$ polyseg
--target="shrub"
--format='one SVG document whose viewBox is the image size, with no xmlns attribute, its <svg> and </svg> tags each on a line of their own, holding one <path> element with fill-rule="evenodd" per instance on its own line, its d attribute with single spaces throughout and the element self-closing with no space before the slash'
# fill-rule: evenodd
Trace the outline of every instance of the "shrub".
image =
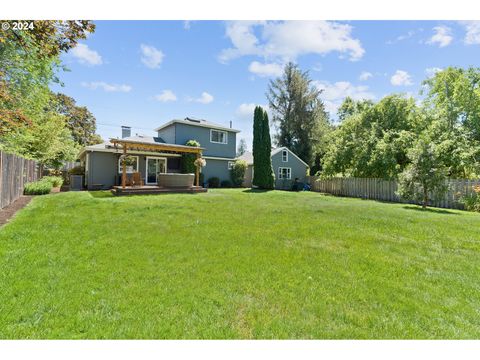
<svg viewBox="0 0 480 360">
<path fill-rule="evenodd" d="M 211 188 L 218 188 L 220 185 L 220 179 L 217 177 L 212 177 L 208 179 L 208 186 Z"/>
<path fill-rule="evenodd" d="M 195 174 L 196 172 L 196 165 L 195 167 L 196 154 L 184 153 L 183 155 L 182 153 L 181 168 L 181 172 L 185 174 L 190 174 L 188 173 Z M 200 147 L 200 143 L 198 141 L 194 140 L 190 140 L 185 143 L 186 146 L 189 146 Z M 198 182 L 202 183 L 202 178 L 200 177 Z M 195 178 L 195 182 L 196 184 L 196 180 Z"/>
<path fill-rule="evenodd" d="M 52 184 L 49 180 L 42 180 L 34 182 L 28 183 L 25 185 L 24 192 L 27 195 L 41 195 L 48 194 L 51 192 L 52 188 Z"/>
<path fill-rule="evenodd" d="M 446 181 L 446 170 L 439 157 L 437 156 L 433 145 L 425 140 L 421 139 L 417 143 L 413 148 L 409 150 L 408 155 L 410 163 L 399 176 L 398 194 L 405 199 L 412 200 L 422 205 L 422 208 L 426 208 L 431 201 L 431 197 L 438 199 L 442 197 L 448 189 Z"/>
<path fill-rule="evenodd" d="M 220 186 L 223 188 L 228 188 L 232 187 L 232 182 L 228 180 L 222 180 Z"/>
<path fill-rule="evenodd" d="M 76 166 L 74 167 L 68 171 L 68 174 L 71 175 L 84 175 L 85 173 L 85 167 L 81 166 Z"/>
<path fill-rule="evenodd" d="M 47 181 L 51 183 L 52 185 L 52 187 L 61 187 L 63 183 L 63 178 L 60 176 L 47 176 L 42 178 L 42 181 Z"/>
<path fill-rule="evenodd" d="M 246 161 L 242 160 L 236 160 L 232 167 L 230 171 L 230 175 L 232 182 L 235 187 L 238 187 L 242 185 L 248 165 L 247 165 Z"/>
<path fill-rule="evenodd" d="M 473 186 L 473 193 L 463 196 L 460 200 L 460 202 L 464 204 L 466 210 L 480 212 L 480 185 L 476 185 L 478 186 Z"/>
</svg>

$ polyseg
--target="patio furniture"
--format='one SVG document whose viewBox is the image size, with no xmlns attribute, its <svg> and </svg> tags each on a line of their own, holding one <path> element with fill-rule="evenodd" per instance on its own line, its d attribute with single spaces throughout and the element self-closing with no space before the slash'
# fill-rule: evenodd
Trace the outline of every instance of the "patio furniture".
<svg viewBox="0 0 480 360">
<path fill-rule="evenodd" d="M 136 186 L 135 187 L 139 186 L 143 186 L 144 184 L 142 177 L 140 172 L 134 172 L 132 176 L 132 186 Z"/>
</svg>

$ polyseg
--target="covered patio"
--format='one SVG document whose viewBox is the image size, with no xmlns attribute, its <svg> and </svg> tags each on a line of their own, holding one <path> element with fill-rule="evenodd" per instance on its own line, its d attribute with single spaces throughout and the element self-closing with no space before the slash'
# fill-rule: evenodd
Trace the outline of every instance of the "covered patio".
<svg viewBox="0 0 480 360">
<path fill-rule="evenodd" d="M 167 154 L 194 154 L 197 159 L 201 159 L 203 148 L 191 146 L 162 143 L 156 143 L 126 139 L 116 139 L 109 139 L 115 148 L 122 151 L 122 168 L 121 185 L 113 187 L 112 192 L 116 195 L 147 194 L 176 193 L 190 193 L 205 192 L 208 190 L 199 185 L 200 169 L 196 166 L 195 174 L 189 174 L 167 173 L 166 170 L 162 173 L 157 173 L 157 180 L 155 185 L 149 184 L 145 185 L 141 177 L 134 185 L 127 185 L 127 164 L 126 160 L 129 156 L 129 152 L 147 151 L 152 153 Z M 193 176 L 196 176 L 193 182 Z"/>
</svg>

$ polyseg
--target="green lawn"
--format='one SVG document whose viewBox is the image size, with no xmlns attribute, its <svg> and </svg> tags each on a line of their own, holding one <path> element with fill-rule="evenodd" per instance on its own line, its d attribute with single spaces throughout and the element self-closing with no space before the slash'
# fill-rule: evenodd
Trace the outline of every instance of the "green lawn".
<svg viewBox="0 0 480 360">
<path fill-rule="evenodd" d="M 325 196 L 316 193 L 256 192 L 237 190 L 212 190 L 205 194 L 113 197 L 107 192 L 74 192 L 38 197 L 11 222 L 0 230 L 0 338 L 346 338 L 480 338 L 480 214 L 436 209 L 425 212 L 414 206 Z"/>
</svg>

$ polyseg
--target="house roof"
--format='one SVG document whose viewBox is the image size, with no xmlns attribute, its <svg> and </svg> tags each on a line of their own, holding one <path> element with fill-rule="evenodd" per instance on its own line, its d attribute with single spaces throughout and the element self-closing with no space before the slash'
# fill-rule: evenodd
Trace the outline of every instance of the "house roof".
<svg viewBox="0 0 480 360">
<path fill-rule="evenodd" d="M 271 156 L 273 156 L 283 150 L 286 150 L 295 157 L 301 162 L 307 166 L 309 166 L 308 165 L 289 149 L 286 147 L 279 147 L 281 148 L 276 148 L 271 150 Z M 246 161 L 248 165 L 252 165 L 253 163 L 253 153 L 248 151 L 247 151 L 242 155 L 237 158 L 237 159 Z"/>
<path fill-rule="evenodd" d="M 241 131 L 239 130 L 228 127 L 212 122 L 203 119 L 199 119 L 188 117 L 184 118 L 186 119 L 174 119 L 162 125 L 155 129 L 153 130 L 158 131 L 159 131 L 175 123 L 187 124 L 187 125 L 217 129 L 227 131 L 228 131 L 237 133 Z"/>
<path fill-rule="evenodd" d="M 163 145 L 172 149 L 177 149 L 180 151 L 192 148 L 199 149 L 203 150 L 204 148 L 193 147 L 184 145 L 171 144 L 167 143 L 160 137 L 155 137 L 143 135 L 136 135 L 119 139 L 115 138 L 108 142 L 104 142 L 100 144 L 92 145 L 84 147 L 80 152 L 79 157 L 81 157 L 84 153 L 88 151 L 109 152 L 118 152 L 118 149 L 122 147 L 121 143 L 123 142 L 132 144 L 132 143 L 140 145 Z M 111 142 L 118 142 L 117 147 Z"/>
</svg>

